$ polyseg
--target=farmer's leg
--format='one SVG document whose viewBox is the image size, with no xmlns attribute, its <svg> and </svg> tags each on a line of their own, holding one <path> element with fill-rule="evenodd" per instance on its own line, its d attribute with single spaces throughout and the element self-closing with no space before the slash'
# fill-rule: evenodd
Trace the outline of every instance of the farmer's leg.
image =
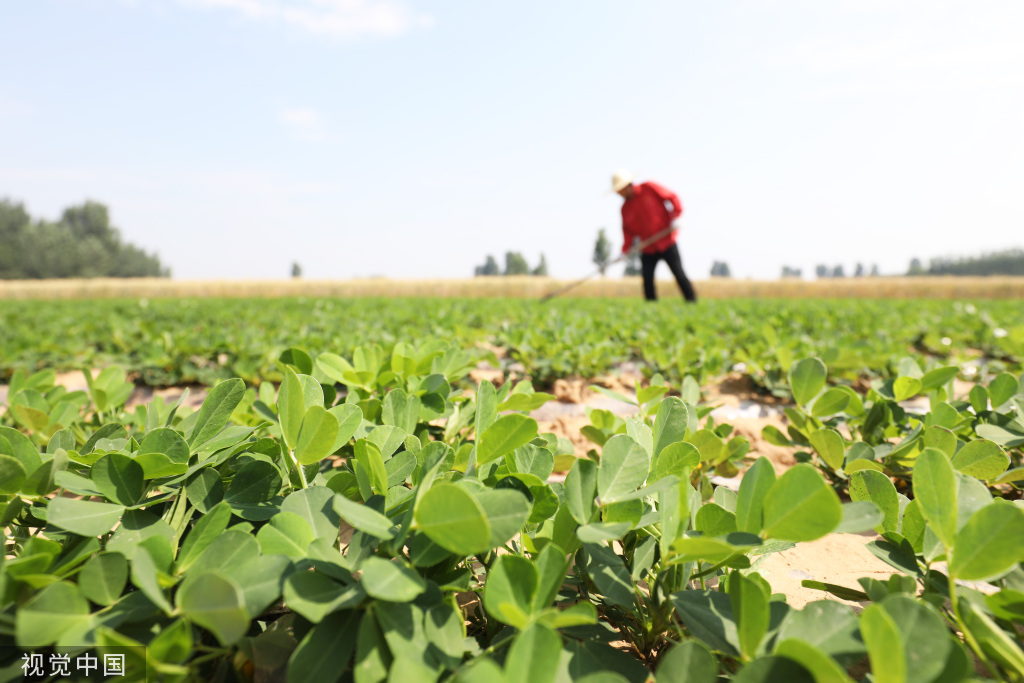
<svg viewBox="0 0 1024 683">
<path fill-rule="evenodd" d="M 649 301 L 653 301 L 657 298 L 654 279 L 654 271 L 659 259 L 660 254 L 651 254 L 641 253 L 641 264 L 645 299 Z"/>
<path fill-rule="evenodd" d="M 685 299 L 690 302 L 696 302 L 696 295 L 693 288 L 684 271 L 682 266 L 680 253 L 676 244 L 672 244 L 663 254 L 666 261 L 670 268 Z"/>
</svg>

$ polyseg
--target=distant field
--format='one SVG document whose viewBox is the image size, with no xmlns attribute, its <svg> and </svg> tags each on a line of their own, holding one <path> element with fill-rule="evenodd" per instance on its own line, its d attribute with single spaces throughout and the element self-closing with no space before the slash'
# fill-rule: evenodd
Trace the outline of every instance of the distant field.
<svg viewBox="0 0 1024 683">
<path fill-rule="evenodd" d="M 479 278 L 422 280 L 382 279 L 329 280 L 174 280 L 154 278 L 21 281 L 0 281 L 0 300 L 121 298 L 234 297 L 240 298 L 309 296 L 314 297 L 493 297 L 538 298 L 567 286 L 575 281 L 533 277 L 483 277 Z M 771 298 L 960 299 L 1001 299 L 1024 298 L 1024 277 L 882 277 L 815 280 L 769 280 L 718 279 L 695 282 L 699 297 L 709 299 L 763 297 Z M 639 277 L 624 278 L 595 278 L 568 292 L 567 297 L 640 297 L 641 286 Z M 658 282 L 659 293 L 666 297 L 679 295 L 675 283 L 669 279 Z"/>
</svg>

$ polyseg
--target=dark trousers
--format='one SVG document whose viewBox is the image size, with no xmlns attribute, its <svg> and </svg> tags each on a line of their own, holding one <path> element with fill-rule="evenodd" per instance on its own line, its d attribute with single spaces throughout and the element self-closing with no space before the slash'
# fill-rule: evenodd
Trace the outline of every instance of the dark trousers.
<svg viewBox="0 0 1024 683">
<path fill-rule="evenodd" d="M 645 298 L 649 301 L 653 301 L 657 298 L 655 288 L 654 272 L 659 260 L 665 260 L 677 282 L 682 294 L 688 302 L 696 302 L 696 294 L 683 269 L 680 253 L 676 244 L 672 244 L 669 248 L 663 251 L 649 254 L 641 253 L 642 272 Z"/>
</svg>

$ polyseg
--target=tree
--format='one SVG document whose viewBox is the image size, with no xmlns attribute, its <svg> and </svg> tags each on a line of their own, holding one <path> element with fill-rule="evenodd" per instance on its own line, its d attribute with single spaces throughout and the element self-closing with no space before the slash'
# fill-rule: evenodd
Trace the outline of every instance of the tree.
<svg viewBox="0 0 1024 683">
<path fill-rule="evenodd" d="M 300 278 L 302 275 L 302 270 L 301 265 L 297 262 L 293 262 L 291 269 L 291 278 Z"/>
<path fill-rule="evenodd" d="M 475 276 L 496 276 L 501 274 L 500 269 L 495 258 L 491 255 L 487 255 L 484 266 L 477 266 L 475 269 Z"/>
<path fill-rule="evenodd" d="M 863 277 L 865 274 L 865 269 L 862 263 L 858 262 L 855 268 L 854 277 Z"/>
<path fill-rule="evenodd" d="M 818 264 L 815 269 L 815 273 L 817 278 L 822 279 L 830 277 L 830 272 L 829 267 L 823 264 Z"/>
<path fill-rule="evenodd" d="M 873 277 L 877 277 L 880 275 L 879 268 L 877 264 L 872 264 L 869 276 Z"/>
<path fill-rule="evenodd" d="M 540 260 L 537 266 L 532 273 L 535 276 L 541 276 L 545 277 L 548 276 L 548 269 L 545 255 L 541 252 Z"/>
<path fill-rule="evenodd" d="M 602 275 L 604 275 L 604 271 L 611 257 L 611 246 L 610 242 L 607 238 L 604 228 L 600 228 L 598 234 L 594 249 L 592 260 L 601 270 Z"/>
<path fill-rule="evenodd" d="M 802 269 L 798 268 L 794 268 L 789 266 L 783 266 L 781 276 L 783 278 L 802 278 Z"/>
<path fill-rule="evenodd" d="M 0 246 L 0 278 L 13 279 L 84 277 L 168 277 L 169 270 L 161 265 L 158 258 L 129 243 L 122 242 L 120 232 L 110 225 L 108 209 L 105 205 L 91 201 L 66 209 L 59 222 L 33 221 L 21 205 L 5 200 L 0 202 Z"/>
<path fill-rule="evenodd" d="M 908 271 L 907 275 L 911 276 L 915 276 L 924 275 L 926 272 L 920 259 L 915 257 L 910 262 Z"/>
<path fill-rule="evenodd" d="M 526 260 L 520 252 L 506 252 L 506 265 L 504 274 L 507 276 L 522 275 L 530 275 L 530 269 Z"/>
<path fill-rule="evenodd" d="M 727 278 L 731 277 L 730 270 L 728 264 L 725 262 L 714 261 L 710 274 L 713 277 L 720 277 Z"/>
<path fill-rule="evenodd" d="M 836 278 L 844 278 L 845 276 L 844 270 L 842 265 L 837 265 L 833 268 L 831 277 Z"/>
<path fill-rule="evenodd" d="M 642 275 L 642 268 L 639 256 L 634 252 L 628 252 L 626 258 L 626 263 L 623 275 L 626 276 L 635 276 Z"/>
</svg>

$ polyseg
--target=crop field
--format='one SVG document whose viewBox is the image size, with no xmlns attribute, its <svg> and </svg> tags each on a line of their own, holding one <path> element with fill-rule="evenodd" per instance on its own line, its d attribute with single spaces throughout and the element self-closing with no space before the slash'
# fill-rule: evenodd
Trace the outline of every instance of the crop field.
<svg viewBox="0 0 1024 683">
<path fill-rule="evenodd" d="M 576 281 L 530 276 L 419 280 L 408 279 L 366 278 L 347 280 L 171 280 L 167 278 L 106 278 L 0 281 L 0 300 L 27 300 L 122 298 L 171 298 L 194 297 L 212 298 L 295 297 L 499 297 L 536 299 L 566 287 Z M 708 299 L 763 297 L 780 298 L 937 299 L 1024 299 L 1024 276 L 922 276 L 910 277 L 888 276 L 804 280 L 797 278 L 764 281 L 726 278 L 716 278 L 696 283 L 699 296 Z M 592 278 L 572 290 L 572 297 L 625 297 L 633 299 L 642 291 L 640 277 Z M 679 296 L 675 281 L 661 280 L 656 283 L 660 297 Z"/>
<path fill-rule="evenodd" d="M 1024 306 L 1012 299 L 708 299 L 689 307 L 673 297 L 652 306 L 636 299 L 392 298 L 140 298 L 0 301 L 0 509 L 5 545 L 0 574 L 0 681 L 22 674 L 21 650 L 124 654 L 128 680 L 170 681 L 644 682 L 950 683 L 974 680 L 1024 681 Z M 825 548 L 830 570 L 807 559 Z"/>
</svg>

